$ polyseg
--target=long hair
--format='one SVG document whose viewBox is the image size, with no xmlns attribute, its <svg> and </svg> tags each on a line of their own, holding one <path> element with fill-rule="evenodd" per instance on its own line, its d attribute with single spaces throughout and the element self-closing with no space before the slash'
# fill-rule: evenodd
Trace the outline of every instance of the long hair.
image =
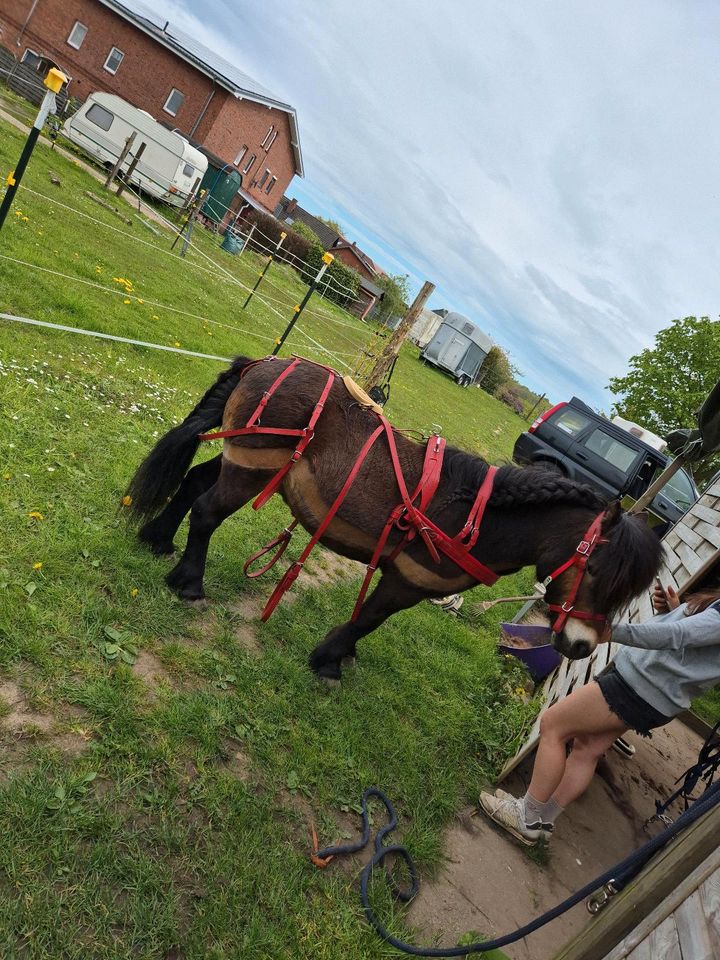
<svg viewBox="0 0 720 960">
<path fill-rule="evenodd" d="M 720 600 L 720 589 L 712 590 L 698 591 L 687 596 L 685 599 L 687 606 L 685 615 L 690 616 L 702 612 L 715 602 Z"/>
</svg>

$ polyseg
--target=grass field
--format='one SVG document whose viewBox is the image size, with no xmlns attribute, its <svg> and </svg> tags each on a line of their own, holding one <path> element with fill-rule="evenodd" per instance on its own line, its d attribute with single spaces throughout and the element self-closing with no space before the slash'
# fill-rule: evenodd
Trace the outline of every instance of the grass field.
<svg viewBox="0 0 720 960">
<path fill-rule="evenodd" d="M 454 620 L 426 603 L 396 617 L 362 643 L 360 663 L 335 691 L 319 686 L 306 667 L 307 654 L 329 628 L 349 615 L 357 587 L 321 555 L 266 626 L 256 618 L 274 579 L 252 584 L 242 578 L 241 562 L 287 522 L 282 503 L 242 513 L 224 525 L 213 540 L 206 583 L 211 603 L 205 610 L 183 605 L 162 586 L 172 560 L 155 560 L 142 550 L 123 520 L 120 499 L 130 474 L 156 437 L 182 416 L 223 366 L 219 363 L 0 322 L 0 493 L 4 535 L 0 549 L 0 827 L 0 956 L 42 958 L 366 958 L 392 955 L 370 933 L 358 908 L 355 861 L 318 872 L 308 861 L 312 821 L 323 845 L 355 834 L 355 806 L 365 786 L 379 784 L 399 806 L 402 835 L 426 876 L 440 858 L 442 828 L 493 774 L 518 742 L 537 707 L 524 702 L 524 672 L 495 653 L 500 611 L 480 617 L 467 597 L 465 620 Z M 185 261 L 168 256 L 169 238 L 156 236 L 122 205 L 132 228 L 84 195 L 101 188 L 71 162 L 39 146 L 24 183 L 72 210 L 23 189 L 0 240 L 0 311 L 225 356 L 267 353 L 303 289 L 292 272 L 273 267 L 265 292 L 282 317 L 256 299 L 244 313 L 242 284 L 253 283 L 262 259 L 226 257 L 216 237 L 196 231 L 200 249 Z M 523 421 L 480 390 L 461 390 L 406 351 L 396 370 L 389 413 L 397 424 L 424 430 L 439 423 L 448 439 L 497 461 L 508 456 Z M 352 365 L 373 331 L 321 300 L 300 327 L 336 357 Z M 24 138 L 2 125 L 0 174 L 12 167 Z M 412 936 L 382 890 L 374 898 L 393 929 Z M 298 333 L 289 347 L 319 360 L 329 358 Z M 495 595 L 527 589 L 527 574 L 500 582 Z M 15 261 L 36 264 L 65 276 L 35 270 Z"/>
</svg>

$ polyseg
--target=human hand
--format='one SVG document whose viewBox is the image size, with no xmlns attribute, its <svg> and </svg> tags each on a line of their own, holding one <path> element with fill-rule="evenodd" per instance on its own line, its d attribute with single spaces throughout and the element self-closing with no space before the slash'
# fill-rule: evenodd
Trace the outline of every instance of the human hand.
<svg viewBox="0 0 720 960">
<path fill-rule="evenodd" d="M 658 579 L 656 579 L 652 596 L 652 603 L 654 608 L 657 613 L 666 613 L 678 607 L 680 603 L 677 593 L 670 583 L 664 589 Z"/>
</svg>

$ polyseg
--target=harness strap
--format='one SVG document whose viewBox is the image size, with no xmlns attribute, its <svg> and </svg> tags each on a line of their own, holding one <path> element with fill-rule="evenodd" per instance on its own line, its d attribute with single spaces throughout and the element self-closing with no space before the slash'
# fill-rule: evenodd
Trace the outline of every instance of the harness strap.
<svg viewBox="0 0 720 960">
<path fill-rule="evenodd" d="M 294 519 L 292 523 L 270 542 L 250 556 L 243 566 L 243 571 L 246 576 L 251 579 L 257 578 L 263 575 L 270 570 L 281 557 L 285 551 L 290 541 L 294 530 L 298 523 L 298 519 Z M 267 554 L 277 545 L 279 548 L 269 561 L 259 569 L 252 572 L 250 568 L 254 562 Z"/>
<path fill-rule="evenodd" d="M 594 614 L 586 611 L 576 610 L 574 604 L 585 573 L 588 561 L 598 543 L 606 542 L 600 535 L 605 513 L 603 511 L 595 517 L 583 538 L 578 544 L 573 555 L 547 577 L 544 582 L 546 586 L 573 566 L 578 568 L 570 591 L 567 598 L 562 605 L 556 604 L 548 604 L 548 609 L 558 614 L 552 628 L 553 633 L 560 633 L 569 617 L 580 619 L 605 622 L 606 618 L 604 614 Z"/>
<path fill-rule="evenodd" d="M 463 528 L 454 539 L 461 544 L 467 538 L 465 544 L 468 551 L 472 549 L 477 541 L 480 527 L 488 501 L 491 495 L 497 468 L 493 466 L 489 466 L 485 477 L 478 491 L 476 498 Z"/>
<path fill-rule="evenodd" d="M 322 536 L 334 517 L 347 494 L 372 446 L 383 431 L 385 426 L 381 423 L 367 439 L 360 452 L 338 495 L 297 561 L 291 565 L 275 588 L 263 611 L 261 618 L 263 622 L 267 621 L 283 595 L 295 581 L 310 553 Z"/>
</svg>

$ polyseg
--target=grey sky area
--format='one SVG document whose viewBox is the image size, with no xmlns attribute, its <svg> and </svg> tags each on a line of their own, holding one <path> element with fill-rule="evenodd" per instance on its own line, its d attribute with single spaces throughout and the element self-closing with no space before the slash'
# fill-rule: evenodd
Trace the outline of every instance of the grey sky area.
<svg viewBox="0 0 720 960">
<path fill-rule="evenodd" d="M 411 0 L 347 2 L 339 0 L 266 0 L 260 5 L 217 0 L 156 0 L 152 7 L 236 63 L 298 110 L 307 177 L 289 191 L 314 212 L 337 216 L 350 235 L 390 272 L 410 272 L 414 288 L 426 277 L 438 285 L 432 306 L 453 306 L 475 319 L 511 356 L 526 383 L 557 401 L 573 393 L 609 410 L 608 377 L 625 371 L 629 356 L 652 344 L 655 333 L 678 315 L 715 314 L 720 301 L 718 156 L 720 152 L 718 44 L 720 5 L 715 2 L 544 0 Z"/>
</svg>

